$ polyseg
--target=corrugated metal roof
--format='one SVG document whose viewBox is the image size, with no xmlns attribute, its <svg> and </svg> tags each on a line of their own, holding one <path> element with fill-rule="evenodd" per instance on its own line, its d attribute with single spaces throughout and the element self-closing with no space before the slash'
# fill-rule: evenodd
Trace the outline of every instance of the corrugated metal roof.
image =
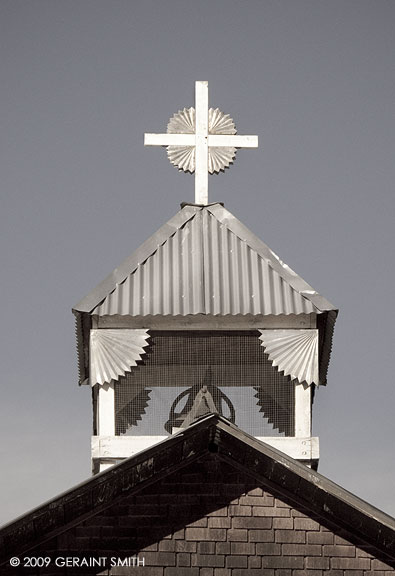
<svg viewBox="0 0 395 576">
<path fill-rule="evenodd" d="M 298 292 L 272 267 L 270 262 L 221 222 L 207 208 L 202 208 L 140 264 L 93 310 L 93 314 L 104 315 L 128 315 L 133 316 L 206 314 L 221 315 L 296 314 L 317 312 L 317 308 L 304 296 Z"/>
<path fill-rule="evenodd" d="M 125 280 L 127 276 L 135 270 L 139 264 L 143 263 L 148 257 L 154 253 L 159 246 L 163 243 L 185 224 L 201 208 L 193 206 L 186 206 L 165 224 L 154 234 L 149 238 L 134 252 L 127 258 L 116 268 L 93 290 L 80 301 L 73 309 L 74 312 L 84 312 L 91 313 L 96 306 L 98 306 L 117 285 Z"/>
<path fill-rule="evenodd" d="M 293 315 L 316 313 L 320 331 L 320 383 L 325 384 L 337 309 L 318 293 L 290 268 L 266 245 L 219 203 L 207 206 L 186 205 L 170 220 L 145 242 L 90 293 L 77 304 L 73 310 L 78 320 L 83 319 L 77 325 L 80 357 L 80 382 L 84 381 L 89 372 L 88 359 L 89 353 L 88 346 L 92 315 L 124 315 L 134 317 L 176 317 L 200 315 L 217 316 L 234 316 Z"/>
</svg>

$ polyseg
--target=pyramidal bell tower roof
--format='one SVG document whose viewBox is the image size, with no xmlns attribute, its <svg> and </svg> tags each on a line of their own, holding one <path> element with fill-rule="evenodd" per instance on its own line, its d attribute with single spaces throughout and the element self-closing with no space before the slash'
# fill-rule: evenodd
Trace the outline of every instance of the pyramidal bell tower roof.
<svg viewBox="0 0 395 576">
<path fill-rule="evenodd" d="M 97 315 L 146 316 L 181 316 L 201 314 L 220 315 L 280 315 L 321 313 L 336 310 L 330 302 L 320 295 L 235 217 L 219 203 L 205 206 L 183 205 L 182 209 L 134 252 L 101 283 L 74 307 L 75 312 Z"/>
<path fill-rule="evenodd" d="M 320 383 L 325 384 L 331 349 L 334 325 L 338 310 L 325 298 L 318 293 L 275 254 L 271 249 L 219 203 L 208 205 L 184 204 L 179 212 L 147 240 L 123 262 L 102 282 L 73 308 L 77 321 L 77 338 L 79 351 L 81 380 L 85 380 L 86 336 L 89 332 L 92 317 L 129 317 L 139 321 L 138 327 L 149 327 L 153 318 L 183 319 L 216 318 L 218 322 L 227 319 L 239 320 L 246 317 L 257 327 L 263 326 L 267 317 L 316 316 L 320 335 Z"/>
</svg>

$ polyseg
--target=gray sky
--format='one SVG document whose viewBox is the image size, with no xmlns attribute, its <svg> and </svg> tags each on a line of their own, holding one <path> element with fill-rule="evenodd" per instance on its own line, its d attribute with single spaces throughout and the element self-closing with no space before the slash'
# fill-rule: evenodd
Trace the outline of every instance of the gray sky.
<svg viewBox="0 0 395 576">
<path fill-rule="evenodd" d="M 314 433 L 320 436 L 321 450 L 320 472 L 388 513 L 395 515 L 394 482 L 394 320 L 395 112 L 395 2 L 383 0 L 226 0 L 103 1 L 99 0 L 2 0 L 0 4 L 1 288 L 2 310 L 0 454 L 0 523 L 5 522 L 90 476 L 91 401 L 88 387 L 79 388 L 72 307 L 148 237 L 178 211 L 181 201 L 194 201 L 194 179 L 171 166 L 162 148 L 143 148 L 143 132 L 164 132 L 169 118 L 180 109 L 194 105 L 194 80 L 208 80 L 210 105 L 232 115 L 240 134 L 259 134 L 260 148 L 256 151 L 239 151 L 234 166 L 224 174 L 210 178 L 210 200 L 225 202 L 225 206 L 319 292 L 340 308 L 327 387 L 319 390 L 314 407 Z"/>
</svg>

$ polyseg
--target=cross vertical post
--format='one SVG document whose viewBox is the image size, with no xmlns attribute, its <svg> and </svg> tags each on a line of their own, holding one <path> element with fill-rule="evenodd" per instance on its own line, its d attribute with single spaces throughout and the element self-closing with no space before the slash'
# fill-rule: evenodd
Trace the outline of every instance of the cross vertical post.
<svg viewBox="0 0 395 576">
<path fill-rule="evenodd" d="M 208 82 L 204 81 L 196 81 L 195 86 L 196 125 L 195 163 L 196 165 L 195 172 L 195 204 L 208 205 Z"/>
</svg>

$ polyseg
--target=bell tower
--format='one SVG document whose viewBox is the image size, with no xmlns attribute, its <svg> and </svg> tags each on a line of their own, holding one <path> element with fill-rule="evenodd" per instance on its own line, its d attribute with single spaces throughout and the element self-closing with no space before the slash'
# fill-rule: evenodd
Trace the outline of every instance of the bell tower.
<svg viewBox="0 0 395 576">
<path fill-rule="evenodd" d="M 80 383 L 92 386 L 93 403 L 92 469 L 95 473 L 176 433 L 208 414 L 217 413 L 260 440 L 313 467 L 318 467 L 319 439 L 312 436 L 312 407 L 315 387 L 325 384 L 337 310 L 282 261 L 220 203 L 208 201 L 208 174 L 219 173 L 233 162 L 238 148 L 258 146 L 257 136 L 238 136 L 232 119 L 218 109 L 208 108 L 208 82 L 196 82 L 196 107 L 180 111 L 170 119 L 166 134 L 145 134 L 145 144 L 166 146 L 169 160 L 181 170 L 195 173 L 195 203 L 181 205 L 181 210 L 119 266 L 73 309 L 77 323 Z"/>
</svg>

